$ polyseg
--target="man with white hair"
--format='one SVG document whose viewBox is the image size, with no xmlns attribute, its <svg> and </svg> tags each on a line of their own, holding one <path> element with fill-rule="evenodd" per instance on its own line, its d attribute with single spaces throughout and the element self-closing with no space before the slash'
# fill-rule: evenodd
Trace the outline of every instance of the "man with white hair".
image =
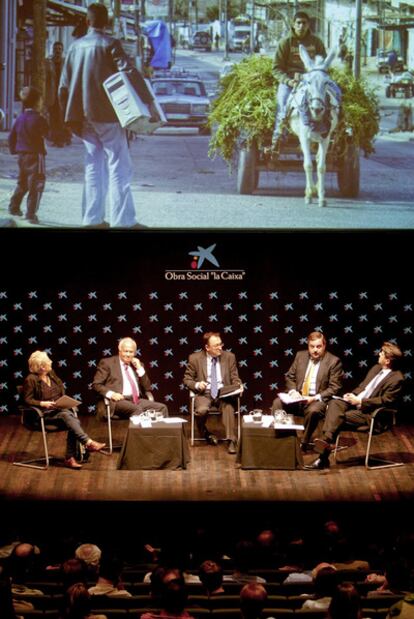
<svg viewBox="0 0 414 619">
<path fill-rule="evenodd" d="M 98 402 L 98 416 L 105 416 L 103 398 L 107 398 L 110 402 L 112 416 L 127 418 L 134 414 L 139 414 L 149 409 L 161 412 L 164 416 L 168 416 L 168 410 L 165 404 L 154 401 L 150 393 L 151 383 L 142 361 L 136 357 L 137 347 L 136 342 L 130 337 L 120 339 L 118 347 L 118 355 L 101 359 L 94 377 L 93 388 L 102 398 L 102 402 Z"/>
</svg>

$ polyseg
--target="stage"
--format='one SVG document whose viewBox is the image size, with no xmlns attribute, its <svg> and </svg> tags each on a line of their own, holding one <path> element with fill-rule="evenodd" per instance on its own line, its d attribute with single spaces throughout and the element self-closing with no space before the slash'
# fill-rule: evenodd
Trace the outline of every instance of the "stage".
<svg viewBox="0 0 414 619">
<path fill-rule="evenodd" d="M 116 523 L 116 531 L 129 539 L 131 521 L 147 531 L 162 528 L 168 523 L 216 522 L 223 535 L 237 527 L 338 517 L 350 524 L 362 521 L 382 525 L 386 517 L 411 524 L 414 493 L 414 429 L 411 419 L 414 396 L 412 359 L 413 303 L 412 286 L 404 267 L 411 263 L 412 235 L 404 233 L 282 235 L 273 233 L 236 235 L 205 232 L 192 233 L 146 234 L 36 231 L 36 235 L 18 234 L 7 235 L 2 254 L 4 269 L 0 309 L 5 334 L 0 338 L 2 400 L 0 420 L 0 504 L 3 522 L 18 532 L 30 527 L 70 526 L 71 530 L 87 527 L 92 539 Z M 376 360 L 377 351 L 385 340 L 396 341 L 407 354 L 404 370 L 407 376 L 404 404 L 395 429 L 376 438 L 372 452 L 404 462 L 402 467 L 369 471 L 363 465 L 367 435 L 352 434 L 355 444 L 339 455 L 340 462 L 323 471 L 287 470 L 242 470 L 223 444 L 213 447 L 200 443 L 190 448 L 190 461 L 185 470 L 117 470 L 118 450 L 110 456 L 95 453 L 79 472 L 64 468 L 65 433 L 49 435 L 50 453 L 59 457 L 46 472 L 13 466 L 12 461 L 42 453 L 40 432 L 32 436 L 21 424 L 17 413 L 16 388 L 27 374 L 27 359 L 35 349 L 48 351 L 69 395 L 81 400 L 80 418 L 89 434 L 96 440 L 107 440 L 106 425 L 94 416 L 96 396 L 91 387 L 98 360 L 116 353 L 118 339 L 130 335 L 138 342 L 138 352 L 150 375 L 155 398 L 167 404 L 171 415 L 188 415 L 188 394 L 181 384 L 188 355 L 199 348 L 203 331 L 221 330 L 226 349 L 235 351 L 245 389 L 242 402 L 243 414 L 257 408 L 267 411 L 297 350 L 304 347 L 308 333 L 317 328 L 327 333 L 328 349 L 342 359 L 345 372 L 344 389 L 353 389 Z M 45 265 L 26 274 L 9 258 L 14 246 L 25 247 L 27 255 L 46 254 Z M 210 248 L 220 267 L 204 262 L 200 269 L 192 265 L 190 256 Z M 115 422 L 114 443 L 119 443 L 126 434 L 127 422 Z M 303 267 L 303 255 L 315 255 L 316 263 L 308 274 Z M 393 268 L 381 259 L 381 251 L 393 257 Z M 305 464 L 316 458 L 316 454 L 305 454 Z"/>
<path fill-rule="evenodd" d="M 59 458 L 52 461 L 49 470 L 37 470 L 13 466 L 12 461 L 42 454 L 41 432 L 33 433 L 21 426 L 19 416 L 13 415 L 0 419 L 1 444 L 0 481 L 1 496 L 6 500 L 23 501 L 137 502 L 142 504 L 155 502 L 216 503 L 264 502 L 282 505 L 288 503 L 394 503 L 400 501 L 412 501 L 414 494 L 414 427 L 403 425 L 374 438 L 372 453 L 404 462 L 404 466 L 388 469 L 366 470 L 363 463 L 367 435 L 358 433 L 343 434 L 350 446 L 338 454 L 338 462 L 325 471 L 287 470 L 243 470 L 236 462 L 236 457 L 227 453 L 226 443 L 220 443 L 216 448 L 197 441 L 190 449 L 190 460 L 186 469 L 172 470 L 117 470 L 119 449 L 109 455 L 91 454 L 89 460 L 80 471 L 67 470 L 63 465 L 66 432 L 48 433 L 49 452 Z M 82 417 L 82 423 L 90 435 L 100 440 L 107 440 L 106 424 L 92 416 Z M 128 421 L 113 421 L 114 444 L 121 443 L 127 430 Z M 317 458 L 317 454 L 304 454 L 304 462 L 308 463 Z"/>
</svg>

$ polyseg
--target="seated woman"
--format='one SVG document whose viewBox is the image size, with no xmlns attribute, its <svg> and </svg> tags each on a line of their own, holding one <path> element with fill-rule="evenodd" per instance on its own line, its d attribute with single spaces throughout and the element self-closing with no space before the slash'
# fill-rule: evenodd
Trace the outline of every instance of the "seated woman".
<svg viewBox="0 0 414 619">
<path fill-rule="evenodd" d="M 52 369 L 52 362 L 45 351 L 35 351 L 30 357 L 28 362 L 30 374 L 24 379 L 23 390 L 23 398 L 26 405 L 39 407 L 50 412 L 49 418 L 58 419 L 62 421 L 68 429 L 66 449 L 65 464 L 68 468 L 79 469 L 83 467 L 76 459 L 76 442 L 83 444 L 88 451 L 94 452 L 100 451 L 105 447 L 105 443 L 100 443 L 93 440 L 86 434 L 73 410 L 55 407 L 55 401 L 64 394 L 64 385 Z"/>
</svg>

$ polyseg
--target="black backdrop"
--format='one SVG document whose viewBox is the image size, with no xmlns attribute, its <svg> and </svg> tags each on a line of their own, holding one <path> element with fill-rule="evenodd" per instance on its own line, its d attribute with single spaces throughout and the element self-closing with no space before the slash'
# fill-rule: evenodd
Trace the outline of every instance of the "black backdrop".
<svg viewBox="0 0 414 619">
<path fill-rule="evenodd" d="M 166 402 L 171 412 L 186 413 L 188 397 L 181 384 L 187 355 L 201 346 L 201 334 L 208 329 L 220 331 L 226 347 L 235 351 L 246 390 L 243 400 L 244 411 L 269 407 L 277 389 L 283 388 L 283 376 L 298 349 L 304 347 L 308 332 L 321 328 L 327 336 L 329 349 L 343 359 L 347 387 L 356 386 L 376 359 L 376 353 L 385 339 L 395 340 L 406 353 L 405 368 L 407 379 L 404 408 L 408 411 L 414 398 L 412 375 L 413 296 L 411 272 L 412 232 L 256 232 L 234 233 L 215 231 L 139 231 L 33 230 L 2 230 L 0 254 L 2 267 L 0 294 L 0 413 L 14 412 L 16 387 L 27 372 L 27 359 L 35 349 L 46 349 L 52 357 L 55 369 L 66 383 L 68 393 L 83 399 L 82 412 L 94 412 L 95 397 L 90 388 L 96 364 L 103 355 L 116 354 L 118 339 L 128 335 L 134 337 L 153 384 L 156 399 Z M 213 262 L 195 257 L 190 252 L 199 253 L 210 247 Z"/>
</svg>

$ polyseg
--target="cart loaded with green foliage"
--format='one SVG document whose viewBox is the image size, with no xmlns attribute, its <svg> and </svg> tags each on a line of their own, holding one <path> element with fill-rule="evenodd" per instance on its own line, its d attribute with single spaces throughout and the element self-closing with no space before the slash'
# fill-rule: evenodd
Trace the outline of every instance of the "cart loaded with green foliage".
<svg viewBox="0 0 414 619">
<path fill-rule="evenodd" d="M 265 56 L 254 55 L 235 65 L 232 71 L 222 79 L 220 93 L 214 103 L 209 118 L 209 124 L 213 131 L 209 149 L 210 156 L 220 155 L 232 168 L 237 167 L 237 189 L 240 194 L 251 194 L 258 186 L 260 172 L 265 170 L 279 172 L 298 171 L 302 170 L 301 150 L 296 136 L 290 135 L 276 156 L 270 148 L 275 116 L 277 83 L 272 73 L 272 59 Z M 331 67 L 329 74 L 342 90 L 342 108 L 338 125 L 333 134 L 327 157 L 327 171 L 336 173 L 340 194 L 345 197 L 355 197 L 359 194 L 360 176 L 359 159 L 361 151 L 367 156 L 374 151 L 374 139 L 379 130 L 379 110 L 377 97 L 362 79 L 356 79 L 347 71 Z"/>
</svg>

